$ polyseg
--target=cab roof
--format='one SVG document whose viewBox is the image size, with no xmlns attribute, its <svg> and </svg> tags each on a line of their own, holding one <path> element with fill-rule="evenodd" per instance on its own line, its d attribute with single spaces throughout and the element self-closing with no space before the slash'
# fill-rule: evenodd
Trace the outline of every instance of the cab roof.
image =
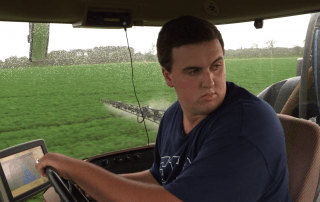
<svg viewBox="0 0 320 202">
<path fill-rule="evenodd" d="M 226 24 L 240 22 L 252 21 L 256 19 L 266 19 L 289 16 L 308 13 L 320 12 L 320 0 L 270 0 L 266 1 L 248 0 L 164 0 L 87 0 L 56 0 L 52 1 L 36 0 L 10 0 L 10 1 L 0 1 L 0 21 L 34 22 L 61 23 L 73 24 L 81 22 L 86 16 L 87 8 L 91 6 L 104 9 L 110 7 L 114 9 L 128 9 L 132 11 L 131 25 L 136 26 L 161 26 L 170 19 L 176 18 L 181 15 L 192 15 L 209 20 L 215 24 Z"/>
</svg>

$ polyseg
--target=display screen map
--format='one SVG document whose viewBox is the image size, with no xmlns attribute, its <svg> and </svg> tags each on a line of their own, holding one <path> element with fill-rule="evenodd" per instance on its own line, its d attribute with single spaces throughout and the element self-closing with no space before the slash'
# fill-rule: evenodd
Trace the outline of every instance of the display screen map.
<svg viewBox="0 0 320 202">
<path fill-rule="evenodd" d="M 33 148 L 13 155 L 0 159 L 1 165 L 12 193 L 12 196 L 15 197 L 28 191 L 48 181 L 48 178 L 41 176 L 35 167 L 36 159 L 40 159 L 44 155 L 40 145 L 37 147 Z"/>
</svg>

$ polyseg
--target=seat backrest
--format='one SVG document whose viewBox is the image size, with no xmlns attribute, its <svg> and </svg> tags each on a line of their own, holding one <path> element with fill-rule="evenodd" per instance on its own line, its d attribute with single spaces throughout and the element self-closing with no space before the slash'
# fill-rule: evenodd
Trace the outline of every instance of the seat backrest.
<svg viewBox="0 0 320 202">
<path fill-rule="evenodd" d="M 289 174 L 289 190 L 290 196 L 293 202 L 313 202 L 318 184 L 319 175 L 320 167 L 320 127 L 316 123 L 303 119 L 296 118 L 292 116 L 280 114 L 277 114 L 283 127 L 285 136 L 286 145 L 287 159 Z"/>
</svg>

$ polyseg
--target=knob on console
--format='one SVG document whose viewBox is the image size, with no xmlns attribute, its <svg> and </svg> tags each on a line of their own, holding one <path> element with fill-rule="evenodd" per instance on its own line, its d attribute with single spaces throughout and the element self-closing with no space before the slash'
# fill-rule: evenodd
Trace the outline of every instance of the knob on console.
<svg viewBox="0 0 320 202">
<path fill-rule="evenodd" d="M 132 159 L 132 157 L 128 155 L 125 157 L 126 162 L 127 161 L 131 161 Z"/>
<path fill-rule="evenodd" d="M 114 162 L 117 163 L 122 163 L 123 161 L 123 159 L 121 158 L 118 158 L 114 159 Z"/>
<path fill-rule="evenodd" d="M 140 160 L 142 158 L 141 155 L 142 154 L 135 154 L 134 157 L 135 160 Z"/>
<path fill-rule="evenodd" d="M 102 162 L 102 166 L 105 167 L 109 166 L 110 164 L 108 160 L 109 159 L 104 159 Z"/>
</svg>

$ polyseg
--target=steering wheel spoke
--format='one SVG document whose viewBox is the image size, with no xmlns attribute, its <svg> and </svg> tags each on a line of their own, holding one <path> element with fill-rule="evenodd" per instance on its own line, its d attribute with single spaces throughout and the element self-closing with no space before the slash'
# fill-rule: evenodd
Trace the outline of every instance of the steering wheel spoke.
<svg viewBox="0 0 320 202">
<path fill-rule="evenodd" d="M 60 199 L 64 202 L 89 202 L 89 200 L 75 187 L 74 182 L 66 180 L 62 178 L 60 178 L 52 167 L 47 167 L 46 169 L 46 173 L 50 181 L 54 188 L 56 193 L 59 195 Z"/>
</svg>

